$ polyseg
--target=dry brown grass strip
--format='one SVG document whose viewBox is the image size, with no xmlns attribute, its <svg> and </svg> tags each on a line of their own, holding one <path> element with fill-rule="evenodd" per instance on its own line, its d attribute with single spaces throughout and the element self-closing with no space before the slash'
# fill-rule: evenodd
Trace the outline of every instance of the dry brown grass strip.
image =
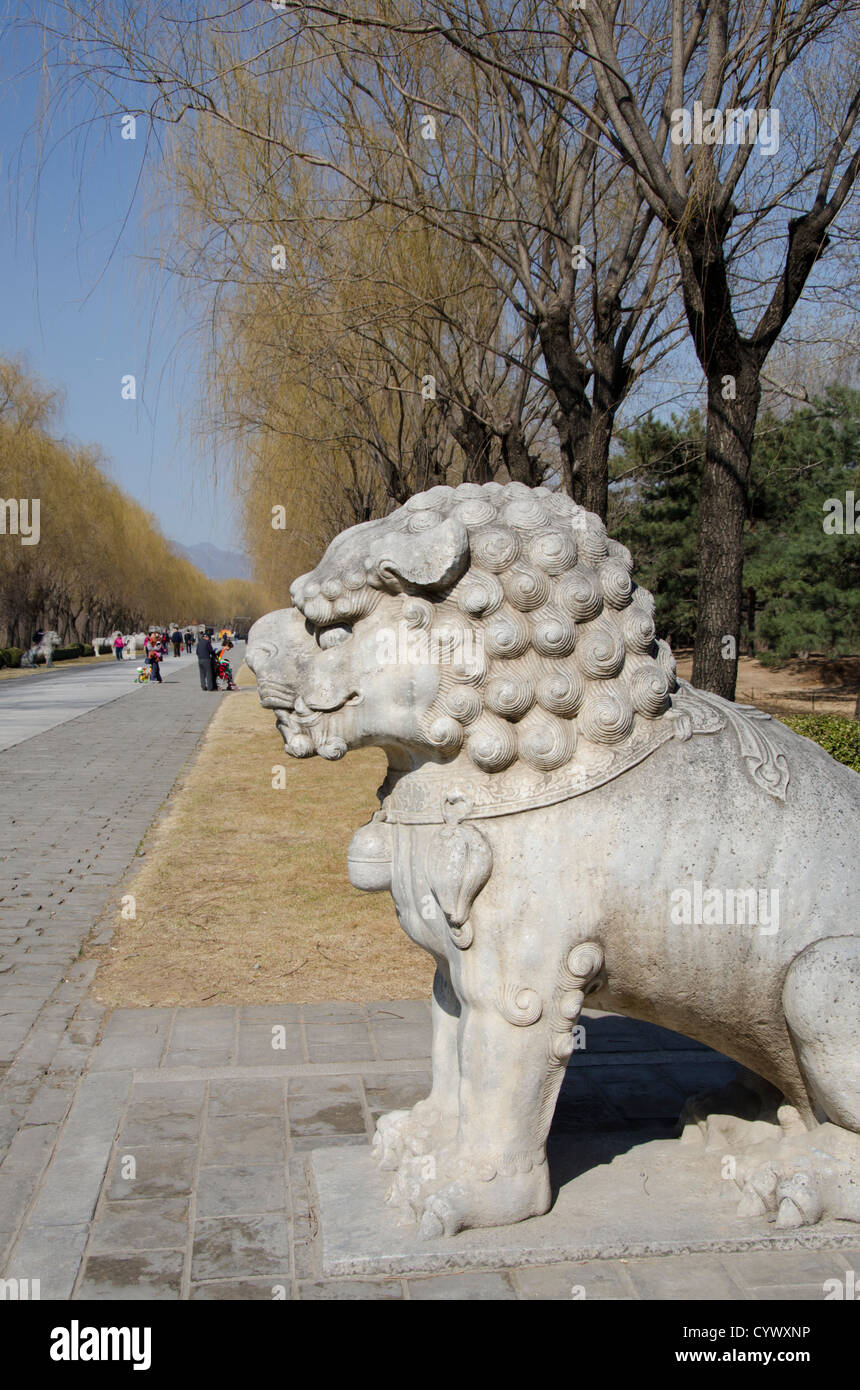
<svg viewBox="0 0 860 1390">
<path fill-rule="evenodd" d="M 297 762 L 286 756 L 271 717 L 247 688 L 254 678 L 243 668 L 239 678 L 246 694 L 224 695 L 197 757 L 167 813 L 145 839 L 141 868 L 120 890 L 136 898 L 136 920 L 117 918 L 112 946 L 90 949 L 101 961 L 95 984 L 96 996 L 110 1007 L 391 999 L 429 996 L 433 971 L 431 958 L 410 942 L 398 924 L 389 894 L 364 894 L 349 886 L 345 855 L 353 832 L 377 807 L 375 791 L 385 773 L 384 755 L 376 749 L 352 753 L 335 765 L 318 758 Z M 286 788 L 272 788 L 272 767 L 286 767 Z"/>
</svg>

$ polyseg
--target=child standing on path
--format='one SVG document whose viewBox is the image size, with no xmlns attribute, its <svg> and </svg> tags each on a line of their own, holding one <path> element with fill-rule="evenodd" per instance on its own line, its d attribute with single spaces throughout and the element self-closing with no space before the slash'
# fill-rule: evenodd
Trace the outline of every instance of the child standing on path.
<svg viewBox="0 0 860 1390">
<path fill-rule="evenodd" d="M 159 635 L 154 633 L 149 636 L 146 645 L 146 661 L 150 668 L 150 680 L 160 684 L 163 683 L 160 672 L 160 663 L 162 656 L 161 644 L 162 640 Z"/>
</svg>

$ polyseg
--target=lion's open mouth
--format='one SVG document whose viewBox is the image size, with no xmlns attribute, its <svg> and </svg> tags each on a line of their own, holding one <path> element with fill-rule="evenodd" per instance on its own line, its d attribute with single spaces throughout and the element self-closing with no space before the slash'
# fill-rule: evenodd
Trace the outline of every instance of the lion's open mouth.
<svg viewBox="0 0 860 1390">
<path fill-rule="evenodd" d="M 285 750 L 293 757 L 302 758 L 318 754 L 328 760 L 338 760 L 349 750 L 345 738 L 330 729 L 330 718 L 343 709 L 360 704 L 365 697 L 359 692 L 353 692 L 338 704 L 330 709 L 310 710 L 301 697 L 297 695 L 293 707 L 269 706 L 276 711 L 276 724 L 284 740 Z"/>
</svg>

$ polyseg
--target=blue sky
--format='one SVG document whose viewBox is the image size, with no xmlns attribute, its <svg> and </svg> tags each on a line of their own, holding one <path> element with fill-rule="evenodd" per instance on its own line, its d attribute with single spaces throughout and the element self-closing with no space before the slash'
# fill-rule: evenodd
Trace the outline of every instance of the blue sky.
<svg viewBox="0 0 860 1390">
<path fill-rule="evenodd" d="M 215 482 L 210 464 L 196 448 L 190 421 L 195 407 L 196 354 L 182 341 L 188 328 L 169 279 L 143 260 L 152 253 L 152 238 L 146 227 L 146 191 L 135 191 L 144 158 L 147 131 L 139 120 L 135 140 L 123 140 L 119 121 L 67 135 L 70 124 L 85 117 L 84 109 L 52 114 L 47 156 L 36 191 L 37 147 L 27 136 L 38 110 L 41 82 L 37 75 L 20 76 L 34 50 L 17 40 L 2 43 L 0 66 L 0 261 L 1 273 L 0 355 L 23 357 L 30 368 L 67 394 L 61 432 L 85 443 L 97 444 L 107 457 L 107 470 L 119 485 L 154 514 L 166 535 L 187 545 L 208 541 L 229 549 L 242 549 L 230 487 Z M 128 373 L 136 377 L 137 400 L 123 400 L 121 378 Z"/>
</svg>

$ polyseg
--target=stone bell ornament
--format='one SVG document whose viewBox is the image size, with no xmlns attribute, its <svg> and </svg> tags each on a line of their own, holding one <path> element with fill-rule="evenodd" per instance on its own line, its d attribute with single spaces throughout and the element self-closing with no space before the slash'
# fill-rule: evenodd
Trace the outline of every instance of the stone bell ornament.
<svg viewBox="0 0 860 1390">
<path fill-rule="evenodd" d="M 390 1181 L 390 1198 L 430 1236 L 514 1222 L 546 1212 L 552 1202 L 545 1143 L 582 1004 L 661 1024 L 723 1051 L 746 1070 L 716 1111 L 688 1101 L 684 1141 L 700 1146 L 703 1165 L 718 1163 L 729 1133 L 745 1221 L 792 1227 L 831 1217 L 860 1221 L 860 934 L 855 905 L 860 898 L 860 777 L 774 719 L 678 681 L 670 648 L 656 637 L 653 598 L 634 581 L 632 558 L 597 519 L 563 494 L 515 483 L 433 487 L 388 515 L 338 534 L 314 570 L 294 581 L 293 607 L 266 615 L 250 631 L 247 658 L 290 754 L 335 759 L 354 747 L 381 746 L 389 759 L 376 814 L 352 839 L 348 859 L 350 882 L 368 891 L 391 890 L 404 931 L 434 957 L 432 1087 L 425 1101 L 379 1119 L 373 1150 Z"/>
<path fill-rule="evenodd" d="M 392 830 L 376 813 L 370 822 L 355 832 L 350 843 L 347 859 L 348 872 L 350 883 L 360 890 L 376 892 L 390 889 L 392 876 L 393 841 Z"/>
</svg>

